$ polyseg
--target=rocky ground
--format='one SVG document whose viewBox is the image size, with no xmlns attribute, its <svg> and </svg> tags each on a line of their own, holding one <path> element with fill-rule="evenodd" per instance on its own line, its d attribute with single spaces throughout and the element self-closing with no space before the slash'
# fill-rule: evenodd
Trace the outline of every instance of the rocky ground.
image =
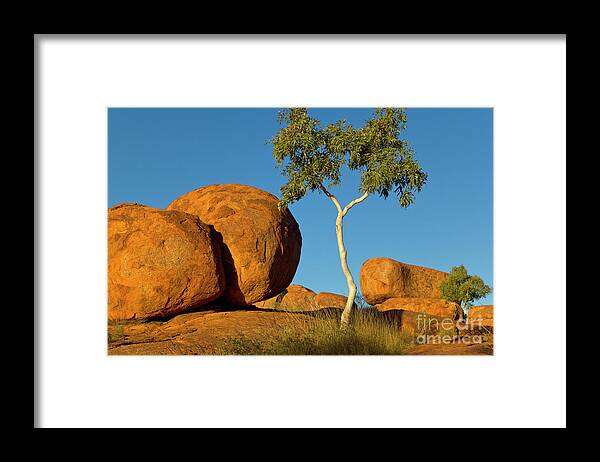
<svg viewBox="0 0 600 462">
<path fill-rule="evenodd" d="M 108 355 L 208 355 L 217 353 L 217 347 L 224 340 L 237 337 L 258 338 L 281 329 L 295 322 L 308 320 L 318 322 L 310 313 L 276 311 L 249 308 L 243 309 L 225 309 L 221 307 L 179 315 L 164 321 L 132 321 L 109 323 L 108 330 Z M 411 355 L 493 355 L 493 342 L 487 341 L 480 344 L 437 344 L 415 345 L 406 352 Z"/>
<path fill-rule="evenodd" d="M 179 315 L 166 321 L 133 321 L 109 324 L 109 334 L 108 353 L 112 355 L 169 355 L 214 354 L 216 346 L 225 339 L 239 337 L 259 337 L 273 330 L 282 328 L 290 324 L 290 318 L 309 316 L 299 313 L 290 314 L 286 312 L 248 309 L 238 310 L 226 310 L 218 308 Z"/>
<path fill-rule="evenodd" d="M 465 344 L 461 343 L 451 344 L 434 344 L 416 345 L 410 350 L 408 354 L 413 355 L 493 355 L 493 342 L 487 340 L 481 343 L 469 343 Z"/>
</svg>

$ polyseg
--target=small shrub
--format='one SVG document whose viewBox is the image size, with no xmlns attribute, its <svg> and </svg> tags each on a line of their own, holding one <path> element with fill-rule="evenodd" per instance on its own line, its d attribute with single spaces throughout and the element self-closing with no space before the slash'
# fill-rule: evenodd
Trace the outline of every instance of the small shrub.
<svg viewBox="0 0 600 462">
<path fill-rule="evenodd" d="M 124 327 L 123 323 L 119 322 L 111 322 L 108 326 L 108 344 L 119 340 L 123 338 L 125 334 L 124 333 Z"/>
</svg>

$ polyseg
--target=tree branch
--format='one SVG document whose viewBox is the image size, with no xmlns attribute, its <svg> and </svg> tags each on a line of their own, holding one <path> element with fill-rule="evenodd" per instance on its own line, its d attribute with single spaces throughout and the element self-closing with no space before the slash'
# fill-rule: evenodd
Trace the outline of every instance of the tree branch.
<svg viewBox="0 0 600 462">
<path fill-rule="evenodd" d="M 332 194 L 331 194 L 321 183 L 320 188 L 324 193 L 326 196 L 330 198 L 336 207 L 338 211 L 338 213 L 343 215 L 343 212 L 340 204 L 336 197 Z"/>
<path fill-rule="evenodd" d="M 345 216 L 350 209 L 355 205 L 363 201 L 368 197 L 369 193 L 365 192 L 362 196 L 352 201 L 348 204 L 346 206 L 343 210 L 342 212 L 342 216 Z"/>
</svg>

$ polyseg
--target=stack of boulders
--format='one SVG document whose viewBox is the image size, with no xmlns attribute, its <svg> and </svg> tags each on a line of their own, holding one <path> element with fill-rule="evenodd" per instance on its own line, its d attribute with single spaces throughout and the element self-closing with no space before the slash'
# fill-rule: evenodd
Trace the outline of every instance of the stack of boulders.
<svg viewBox="0 0 600 462">
<path fill-rule="evenodd" d="M 420 322 L 425 318 L 438 320 L 438 324 L 447 319 L 446 325 L 450 325 L 460 317 L 460 305 L 441 298 L 440 285 L 447 277 L 448 273 L 429 268 L 407 264 L 388 258 L 371 258 L 364 263 L 360 271 L 360 283 L 362 294 L 366 302 L 374 306 L 377 311 L 396 315 L 402 319 L 403 328 L 407 330 L 416 330 Z"/>
<path fill-rule="evenodd" d="M 299 262 L 301 249 L 301 236 L 298 224 L 288 209 L 279 210 L 277 197 L 267 192 L 254 187 L 236 184 L 220 184 L 200 188 L 185 194 L 174 201 L 164 210 L 131 203 L 121 204 L 108 210 L 108 314 L 110 320 L 148 319 L 171 317 L 216 301 L 227 306 L 249 306 L 278 295 L 291 283 Z"/>
</svg>

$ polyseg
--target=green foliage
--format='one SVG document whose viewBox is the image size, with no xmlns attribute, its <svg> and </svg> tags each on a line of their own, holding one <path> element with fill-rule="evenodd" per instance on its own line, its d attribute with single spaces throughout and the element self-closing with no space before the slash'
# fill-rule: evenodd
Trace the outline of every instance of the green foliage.
<svg viewBox="0 0 600 462">
<path fill-rule="evenodd" d="M 478 276 L 469 275 L 464 265 L 453 267 L 447 279 L 440 285 L 440 289 L 442 298 L 459 304 L 465 313 L 472 307 L 472 302 L 485 296 L 492 292 L 492 288 L 485 284 L 483 280 Z"/>
<path fill-rule="evenodd" d="M 361 172 L 360 193 L 375 193 L 385 198 L 393 191 L 397 196 L 402 207 L 407 207 L 413 202 L 415 192 L 420 191 L 428 178 L 414 157 L 414 152 L 409 146 L 407 141 L 400 139 L 401 131 L 406 128 L 406 113 L 404 109 L 396 108 L 381 108 L 376 110 L 374 117 L 368 120 L 363 127 L 355 128 L 343 119 L 321 128 L 319 121 L 309 115 L 306 108 L 290 108 L 279 112 L 278 117 L 279 123 L 283 126 L 273 138 L 273 156 L 288 181 L 281 189 L 283 207 L 302 198 L 310 191 L 321 190 L 327 183 L 327 187 L 341 183 L 341 169 L 346 165 L 349 169 Z"/>
<path fill-rule="evenodd" d="M 119 321 L 111 321 L 108 325 L 108 343 L 117 342 L 115 341 L 121 340 L 124 336 L 124 324 Z"/>
</svg>

